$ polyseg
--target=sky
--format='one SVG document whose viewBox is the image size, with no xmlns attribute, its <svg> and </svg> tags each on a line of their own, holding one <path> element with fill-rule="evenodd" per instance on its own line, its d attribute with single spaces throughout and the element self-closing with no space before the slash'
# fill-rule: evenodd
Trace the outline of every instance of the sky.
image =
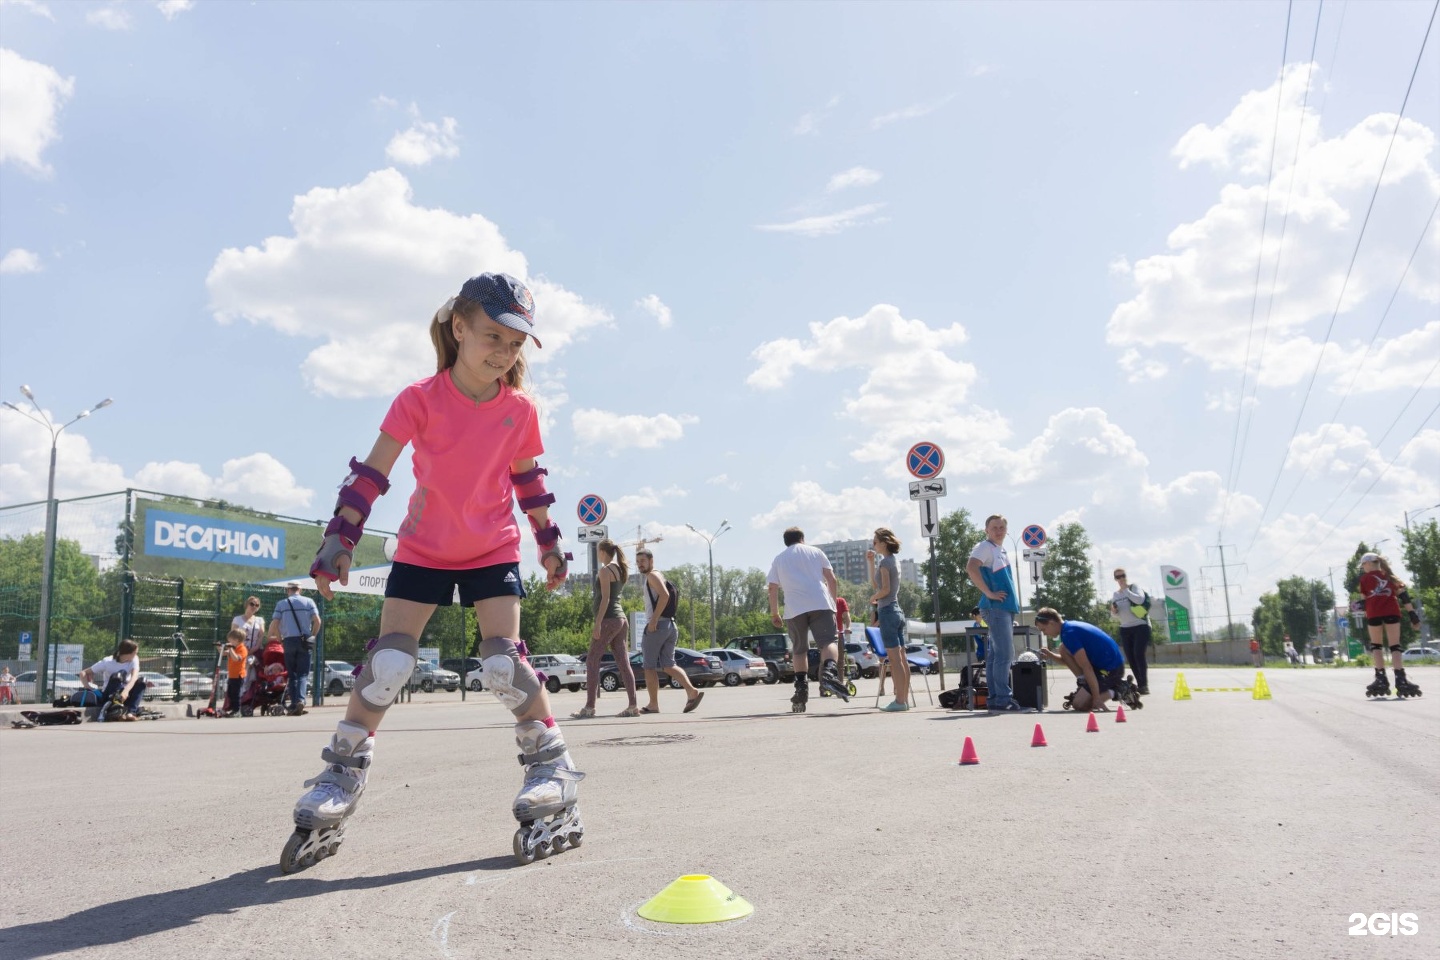
<svg viewBox="0 0 1440 960">
<path fill-rule="evenodd" d="M 1405 515 L 1440 518 L 1440 157 L 1440 35 L 1427 35 L 1435 0 L 1352 2 L 875 4 L 34 2 L 3 0 L 0 20 L 0 397 L 23 407 L 22 384 L 61 422 L 108 396 L 115 402 L 60 435 L 55 485 L 60 498 L 134 487 L 237 502 L 296 517 L 328 517 L 349 457 L 367 453 L 394 393 L 435 370 L 427 323 L 469 275 L 504 270 L 532 285 L 543 350 L 528 350 L 558 519 L 573 544 L 580 496 L 604 496 L 616 539 L 654 538 L 658 566 L 707 562 L 705 532 L 731 526 L 713 545 L 717 565 L 766 568 L 791 524 L 815 543 L 895 528 L 905 557 L 926 556 L 903 459 L 920 440 L 945 450 L 946 510 L 1006 514 L 1012 527 L 1082 522 L 1095 544 L 1098 588 L 1118 564 L 1157 594 L 1162 563 L 1191 571 L 1203 626 L 1222 626 L 1221 550 L 1237 620 L 1284 576 L 1339 577 L 1361 538 L 1396 558 Z M 51 437 L 41 427 L 0 408 L 0 505 L 44 499 Z M 394 530 L 412 486 L 406 457 L 370 525 Z"/>
</svg>

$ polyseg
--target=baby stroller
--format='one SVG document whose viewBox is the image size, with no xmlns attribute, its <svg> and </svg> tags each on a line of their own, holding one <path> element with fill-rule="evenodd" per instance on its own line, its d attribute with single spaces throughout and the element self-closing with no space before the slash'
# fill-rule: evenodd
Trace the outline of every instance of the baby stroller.
<svg viewBox="0 0 1440 960">
<path fill-rule="evenodd" d="M 258 714 L 262 717 L 281 717 L 285 711 L 285 683 L 289 677 L 283 664 L 278 664 L 267 656 L 255 670 L 255 677 L 240 699 L 240 716 L 249 717 Z M 285 656 L 282 651 L 281 658 Z"/>
</svg>

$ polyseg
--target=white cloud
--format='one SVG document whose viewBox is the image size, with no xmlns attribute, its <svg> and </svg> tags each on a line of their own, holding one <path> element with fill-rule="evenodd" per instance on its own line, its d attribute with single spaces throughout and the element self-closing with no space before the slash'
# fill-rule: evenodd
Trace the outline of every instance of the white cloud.
<svg viewBox="0 0 1440 960">
<path fill-rule="evenodd" d="M 218 476 L 209 475 L 199 464 L 176 461 L 146 463 L 129 478 L 121 466 L 94 452 L 85 434 L 69 430 L 60 435 L 57 446 L 56 495 L 62 499 L 138 488 L 201 498 L 222 498 L 261 510 L 292 511 L 310 506 L 315 492 L 298 485 L 292 472 L 269 453 L 259 452 L 224 462 Z M 0 499 L 13 504 L 45 498 L 49 468 L 50 436 L 43 427 L 8 409 L 0 408 Z"/>
<path fill-rule="evenodd" d="M 1168 366 L 1161 361 L 1151 358 L 1143 357 L 1139 351 L 1133 348 L 1129 348 L 1121 356 L 1118 362 L 1122 369 L 1126 371 L 1128 382 L 1137 383 L 1162 378 L 1168 371 Z"/>
<path fill-rule="evenodd" d="M 699 422 L 697 417 L 682 414 L 677 417 L 662 413 L 652 416 L 625 414 L 586 408 L 577 410 L 572 414 L 572 429 L 577 447 L 605 446 L 613 455 L 624 449 L 655 449 L 665 443 L 681 439 L 685 426 Z"/>
<path fill-rule="evenodd" d="M 914 104 L 895 111 L 872 118 L 870 125 L 872 129 L 878 129 L 897 122 L 921 118 L 934 112 L 953 100 L 956 95 L 950 94 L 938 100 L 927 103 Z"/>
<path fill-rule="evenodd" d="M 658 295 L 651 294 L 636 303 L 654 318 L 662 329 L 671 327 L 673 320 L 671 309 L 661 301 Z"/>
<path fill-rule="evenodd" d="M 412 104 L 409 111 L 413 122 L 408 129 L 394 134 L 386 148 L 386 156 L 391 162 L 415 166 L 423 166 L 438 158 L 452 159 L 458 157 L 460 152 L 457 141 L 458 123 L 454 118 L 444 117 L 439 124 L 423 120 L 417 105 Z"/>
<path fill-rule="evenodd" d="M 751 517 L 749 523 L 754 530 L 774 530 L 776 554 L 782 547 L 780 534 L 786 527 L 799 526 L 804 532 L 808 543 L 821 543 L 833 540 L 854 539 L 869 536 L 878 526 L 887 526 L 898 531 L 911 531 L 913 539 L 918 536 L 918 515 L 908 502 L 892 491 L 875 487 L 850 487 L 831 492 L 815 481 L 798 481 L 790 485 L 789 498 L 778 502 L 771 510 Z"/>
<path fill-rule="evenodd" d="M 206 280 L 215 318 L 222 323 L 244 319 L 295 337 L 327 337 L 301 363 L 302 374 L 316 394 L 348 398 L 383 396 L 434 372 L 434 354 L 426 330 L 438 306 L 456 292 L 465 278 L 483 271 L 507 272 L 528 283 L 536 300 L 537 327 L 546 349 L 526 351 L 534 373 L 591 327 L 611 325 L 612 316 L 550 280 L 531 276 L 525 255 L 510 248 L 496 225 L 478 214 L 464 215 L 414 205 L 409 180 L 393 168 L 372 173 L 359 183 L 337 188 L 316 187 L 295 199 L 290 216 L 293 235 L 267 237 L 260 245 L 226 249 L 219 254 Z"/>
<path fill-rule="evenodd" d="M 105 29 L 115 31 L 123 31 L 131 29 L 132 21 L 128 12 L 118 6 L 107 6 L 87 12 L 85 19 L 87 23 Z"/>
<path fill-rule="evenodd" d="M 1250 374 L 1266 387 L 1291 386 L 1308 376 L 1321 358 L 1321 372 L 1348 382 L 1354 358 L 1364 349 L 1364 341 L 1332 338 L 1321 357 L 1321 345 L 1344 284 L 1345 294 L 1336 328 L 1344 338 L 1360 335 L 1345 320 L 1360 307 L 1378 311 L 1395 286 L 1440 191 L 1440 174 L 1434 164 L 1435 133 L 1408 118 L 1400 122 L 1377 203 L 1347 285 L 1344 280 L 1381 163 L 1396 129 L 1394 114 L 1373 114 L 1335 137 L 1324 136 L 1314 104 L 1301 111 L 1308 64 L 1285 69 L 1276 161 L 1253 337 L 1250 329 L 1277 88 L 1246 93 L 1229 115 L 1214 128 L 1200 123 L 1182 136 L 1172 152 L 1181 168 L 1207 167 L 1234 179 L 1220 188 L 1218 199 L 1198 220 L 1175 227 L 1167 240 L 1168 252 L 1137 259 L 1127 271 L 1136 295 L 1113 311 L 1107 330 L 1107 341 L 1120 348 L 1175 348 L 1216 370 L 1240 371 L 1250 350 Z M 1401 301 L 1440 302 L 1440 224 L 1434 223 L 1407 277 Z M 1416 387 L 1429 365 L 1418 361 L 1387 370 L 1385 378 L 1369 378 L 1369 387 Z M 1280 271 L 1271 313 L 1268 296 L 1280 248 L 1277 229 L 1288 199 L 1289 212 Z M 1433 349 L 1434 333 L 1409 338 L 1407 347 Z M 1301 143 L 1298 167 L 1291 169 L 1297 135 Z"/>
<path fill-rule="evenodd" d="M 9 6 L 16 7 L 54 22 L 55 18 L 46 4 L 33 0 L 0 0 L 0 6 Z"/>
<path fill-rule="evenodd" d="M 742 484 L 737 480 L 731 480 L 727 474 L 723 473 L 706 479 L 705 484 L 720 486 L 732 491 L 736 491 L 740 489 Z"/>
<path fill-rule="evenodd" d="M 74 94 L 74 77 L 64 78 L 50 66 L 26 59 L 9 49 L 0 48 L 0 75 L 5 78 L 0 87 L 0 163 L 13 162 L 32 175 L 47 177 L 53 172 L 41 157 L 44 150 L 59 137 L 56 121 L 60 106 Z"/>
<path fill-rule="evenodd" d="M 802 136 L 818 133 L 820 122 L 828 116 L 840 102 L 840 97 L 834 95 L 821 110 L 808 112 L 801 116 L 792 130 L 793 135 Z"/>
<path fill-rule="evenodd" d="M 399 106 L 398 101 L 385 95 L 381 94 L 371 99 L 371 104 L 378 109 L 392 109 Z"/>
<path fill-rule="evenodd" d="M 0 260 L 0 275 L 7 274 L 23 274 L 39 272 L 43 269 L 40 258 L 34 253 L 23 248 L 11 248 Z"/>
<path fill-rule="evenodd" d="M 168 20 L 172 20 L 181 13 L 191 10 L 194 6 L 194 0 L 157 0 L 156 5 L 161 14 Z"/>
<path fill-rule="evenodd" d="M 861 166 L 856 166 L 832 176 L 828 182 L 826 188 L 827 192 L 836 192 L 844 189 L 871 185 L 879 181 L 883 176 L 880 172 Z"/>
<path fill-rule="evenodd" d="M 871 203 L 832 214 L 814 216 L 779 224 L 757 225 L 756 229 L 770 232 L 791 233 L 809 237 L 816 237 L 836 234 L 856 226 L 881 221 L 869 218 L 884 207 L 884 203 Z"/>
</svg>

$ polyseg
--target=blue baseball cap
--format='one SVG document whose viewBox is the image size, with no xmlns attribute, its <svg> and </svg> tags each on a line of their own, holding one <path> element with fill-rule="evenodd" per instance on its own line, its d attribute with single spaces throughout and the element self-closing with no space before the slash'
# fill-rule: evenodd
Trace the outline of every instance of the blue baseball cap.
<svg viewBox="0 0 1440 960">
<path fill-rule="evenodd" d="M 515 278 L 503 273 L 484 273 L 466 280 L 458 296 L 481 306 L 489 318 L 496 322 L 530 336 L 539 349 L 542 345 L 534 333 L 534 300 L 528 288 Z"/>
</svg>

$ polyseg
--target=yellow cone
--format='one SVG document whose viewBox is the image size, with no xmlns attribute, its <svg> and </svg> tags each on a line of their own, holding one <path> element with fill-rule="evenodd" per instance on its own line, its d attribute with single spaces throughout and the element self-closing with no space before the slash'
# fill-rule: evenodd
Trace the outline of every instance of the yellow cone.
<svg viewBox="0 0 1440 960">
<path fill-rule="evenodd" d="M 1183 673 L 1177 673 L 1175 680 L 1173 699 L 1177 701 L 1191 699 L 1191 692 L 1184 678 Z"/>
<path fill-rule="evenodd" d="M 1272 699 L 1271 693 L 1262 671 L 1258 671 L 1253 686 L 1252 700 L 1267 700 Z"/>
<path fill-rule="evenodd" d="M 639 916 L 651 921 L 669 923 L 709 923 L 737 919 L 750 915 L 754 909 L 751 904 L 734 893 L 716 879 L 707 875 L 685 875 L 676 880 L 638 909 Z"/>
</svg>

